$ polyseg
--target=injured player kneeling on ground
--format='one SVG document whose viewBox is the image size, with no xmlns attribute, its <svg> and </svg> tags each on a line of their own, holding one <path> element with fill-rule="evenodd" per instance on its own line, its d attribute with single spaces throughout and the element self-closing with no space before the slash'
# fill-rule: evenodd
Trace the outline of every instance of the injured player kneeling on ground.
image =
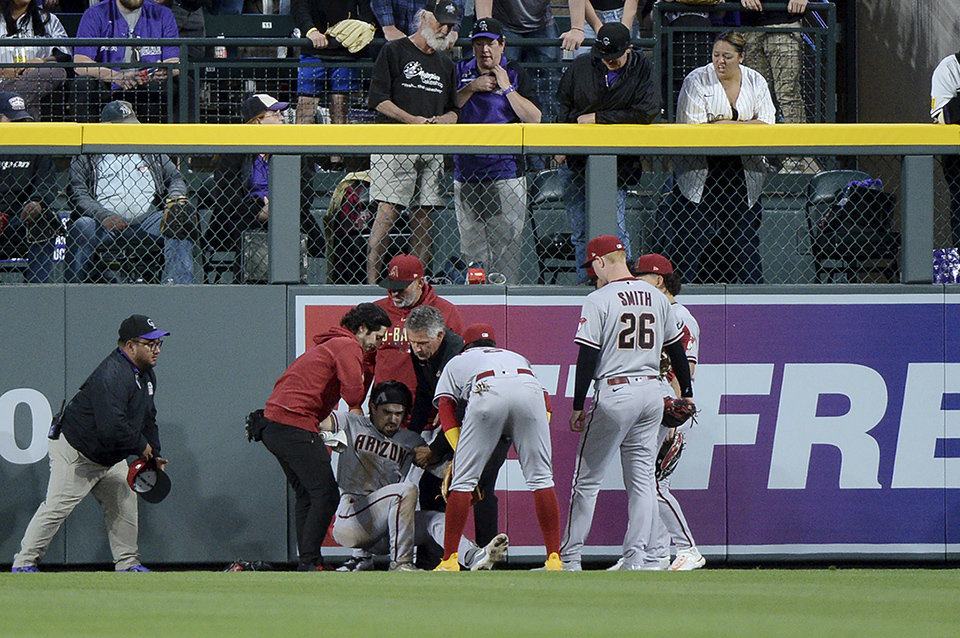
<svg viewBox="0 0 960 638">
<path fill-rule="evenodd" d="M 415 449 L 427 445 L 420 435 L 400 427 L 412 403 L 411 393 L 405 385 L 396 381 L 385 381 L 374 386 L 369 405 L 370 417 L 347 412 L 334 412 L 319 425 L 321 430 L 338 436 L 344 443 L 339 457 L 337 480 L 342 494 L 333 527 L 333 537 L 340 545 L 361 551 L 351 562 L 369 566 L 370 555 L 390 555 L 390 571 L 418 571 L 414 564 L 414 547 L 431 537 L 442 545 L 444 538 L 444 513 L 431 511 L 417 511 L 418 491 L 416 484 L 407 480 Z M 506 556 L 508 537 L 500 533 L 483 549 L 464 537 L 460 538 L 460 556 L 464 557 L 464 565 L 472 570 L 488 569 Z"/>
</svg>

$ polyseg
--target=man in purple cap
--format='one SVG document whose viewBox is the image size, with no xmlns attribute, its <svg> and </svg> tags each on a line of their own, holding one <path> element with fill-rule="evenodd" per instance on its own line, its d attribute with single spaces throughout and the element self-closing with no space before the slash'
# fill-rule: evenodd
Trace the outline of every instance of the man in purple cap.
<svg viewBox="0 0 960 638">
<path fill-rule="evenodd" d="M 409 124 L 453 124 L 458 121 L 455 66 L 445 52 L 456 42 L 457 32 L 452 28 L 459 23 L 460 11 L 453 0 L 430 1 L 419 13 L 419 29 L 413 35 L 388 42 L 378 56 L 372 72 L 368 103 L 369 109 L 377 111 L 381 122 Z M 367 283 L 376 286 L 380 277 L 386 242 L 400 211 L 406 209 L 410 211 L 411 249 L 426 265 L 430 260 L 430 222 L 432 209 L 444 205 L 442 189 L 443 156 L 435 154 L 380 154 L 371 156 L 370 195 L 379 205 L 369 238 L 367 268 Z"/>
<path fill-rule="evenodd" d="M 116 349 L 101 362 L 58 416 L 51 427 L 49 452 L 51 473 L 45 499 L 28 525 L 12 567 L 12 572 L 35 572 L 57 531 L 76 506 L 92 492 L 103 510 L 115 571 L 136 572 L 150 571 L 141 565 L 138 549 L 138 511 L 137 496 L 127 483 L 128 468 L 127 458 L 133 456 L 154 461 L 161 470 L 168 461 L 160 456 L 160 444 L 154 400 L 158 381 L 154 371 L 163 342 L 161 338 L 171 334 L 159 329 L 149 317 L 135 314 L 121 321 Z"/>
<path fill-rule="evenodd" d="M 455 155 L 454 195 L 461 240 L 461 252 L 466 263 L 481 262 L 489 272 L 501 272 L 509 284 L 518 284 L 522 247 L 522 234 L 526 219 L 527 191 L 522 157 L 514 155 Z M 506 41 L 501 23 L 493 18 L 482 18 L 475 23 L 471 37 L 475 57 L 457 64 L 458 91 L 456 104 L 461 108 L 460 123 L 538 123 L 542 120 L 534 85 L 524 69 L 504 56 Z"/>
</svg>

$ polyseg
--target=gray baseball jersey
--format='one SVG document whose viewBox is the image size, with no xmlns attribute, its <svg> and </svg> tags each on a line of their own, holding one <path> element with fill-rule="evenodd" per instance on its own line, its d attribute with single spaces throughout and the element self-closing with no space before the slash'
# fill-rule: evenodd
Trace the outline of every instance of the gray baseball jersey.
<svg viewBox="0 0 960 638">
<path fill-rule="evenodd" d="M 661 348 L 682 339 L 683 325 L 676 317 L 666 296 L 645 281 L 630 279 L 612 282 L 586 297 L 575 339 L 576 343 L 600 350 L 595 374 L 596 391 L 579 443 L 568 518 L 560 553 L 565 564 L 579 564 L 584 543 L 591 527 L 599 488 L 608 465 L 619 452 L 626 490 L 629 521 L 623 544 L 624 569 L 658 569 L 659 561 L 652 553 L 656 504 L 654 469 L 657 437 L 664 408 L 658 377 Z"/>
<path fill-rule="evenodd" d="M 368 417 L 346 412 L 333 412 L 334 427 L 347 433 L 347 446 L 339 455 L 337 480 L 342 494 L 366 495 L 382 487 L 400 482 L 406 475 L 412 462 L 412 450 L 416 447 L 426 445 L 421 436 L 409 430 L 401 429 L 392 437 L 388 437 L 378 431 Z"/>
<path fill-rule="evenodd" d="M 687 360 L 695 364 L 698 363 L 700 339 L 700 328 L 697 321 L 686 307 L 679 303 L 675 302 L 672 306 L 675 316 L 683 325 L 685 330 L 683 337 Z"/>
<path fill-rule="evenodd" d="M 466 404 L 458 445 L 455 454 L 451 490 L 470 492 L 477 484 L 481 473 L 502 435 L 511 436 L 526 483 L 532 491 L 553 486 L 550 434 L 543 387 L 532 371 L 529 361 L 521 355 L 505 349 L 479 347 L 469 349 L 450 360 L 441 373 L 434 400 L 437 404 L 442 396 Z"/>
<path fill-rule="evenodd" d="M 599 349 L 600 355 L 594 378 L 599 379 L 636 375 L 657 375 L 659 371 L 660 353 L 663 347 L 681 338 L 682 324 L 676 317 L 666 296 L 647 282 L 632 279 L 612 282 L 588 295 L 584 304 L 575 339 L 576 343 Z"/>
</svg>

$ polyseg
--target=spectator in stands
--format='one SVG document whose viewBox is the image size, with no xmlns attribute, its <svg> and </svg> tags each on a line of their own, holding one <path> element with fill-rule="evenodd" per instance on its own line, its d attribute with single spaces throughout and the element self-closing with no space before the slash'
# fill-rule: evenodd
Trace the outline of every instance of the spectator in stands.
<svg viewBox="0 0 960 638">
<path fill-rule="evenodd" d="M 213 0 L 155 0 L 160 4 L 171 9 L 174 16 L 180 38 L 206 38 L 205 17 L 204 9 L 210 6 Z M 207 56 L 203 46 L 189 46 L 188 51 L 190 59 L 196 60 Z"/>
<path fill-rule="evenodd" d="M 189 239 L 160 238 L 166 198 L 186 195 L 186 182 L 169 156 L 160 154 L 112 154 L 78 155 L 72 159 L 70 169 L 70 193 L 72 201 L 80 217 L 72 221 L 68 230 L 67 255 L 67 280 L 71 283 L 81 283 L 87 280 L 91 261 L 97 248 L 110 239 L 119 239 L 131 247 L 131 251 L 141 253 L 157 242 L 162 242 L 164 259 L 162 280 L 166 283 L 188 284 L 193 282 L 193 242 Z M 140 124 L 130 102 L 114 101 L 103 108 L 100 122 L 116 124 Z M 144 280 L 153 273 L 138 273 Z"/>
<path fill-rule="evenodd" d="M 436 4 L 432 2 L 419 12 L 419 30 L 409 37 L 388 42 L 380 52 L 373 68 L 368 103 L 369 108 L 378 112 L 383 122 L 396 122 L 406 124 L 455 124 L 458 119 L 456 100 L 457 81 L 454 64 L 445 52 L 456 42 L 457 34 L 452 27 L 458 23 L 460 12 L 452 0 L 442 0 Z M 386 243 L 399 214 L 398 208 L 410 210 L 411 250 L 427 265 L 430 260 L 430 209 L 443 205 L 441 182 L 444 156 L 431 154 L 384 154 L 371 156 L 371 198 L 379 203 L 369 239 L 367 278 L 369 284 L 375 285 L 379 282 Z M 407 73 L 411 69 L 417 69 L 417 74 Z"/>
<path fill-rule="evenodd" d="M 219 155 L 214 165 L 212 186 L 207 196 L 212 210 L 210 223 L 205 235 L 206 251 L 232 251 L 239 257 L 242 235 L 246 231 L 267 232 L 270 215 L 270 154 L 261 153 L 256 155 Z M 322 232 L 310 210 L 312 196 L 311 183 L 313 163 L 305 159 L 301 163 L 301 232 L 308 237 L 308 255 L 322 256 L 324 240 Z M 283 112 L 290 105 L 265 94 L 256 94 L 247 98 L 240 107 L 243 123 L 261 125 L 280 125 L 285 123 Z M 239 258 L 234 263 L 234 279 L 239 281 Z"/>
<path fill-rule="evenodd" d="M 514 155 L 455 155 L 455 203 L 461 241 L 461 251 L 465 262 L 482 262 L 487 271 L 500 272 L 505 276 L 508 284 L 518 284 L 522 248 L 522 234 L 526 219 L 527 195 L 523 159 Z M 471 38 L 475 57 L 457 64 L 458 87 L 457 98 L 461 123 L 540 123 L 541 116 L 533 83 L 524 69 L 503 55 L 506 41 L 501 24 L 493 18 L 483 18 L 475 23 Z"/>
<path fill-rule="evenodd" d="M 799 31 L 774 33 L 755 31 L 745 33 L 746 43 L 744 64 L 760 73 L 773 86 L 774 96 L 781 112 L 784 123 L 806 123 L 805 107 L 803 100 L 801 79 L 803 56 L 803 44 L 802 35 Z M 764 5 L 775 4 L 769 0 L 740 0 L 744 10 L 741 14 L 741 25 L 747 27 L 768 27 L 800 29 L 802 18 L 809 0 L 788 0 L 786 11 L 765 10 Z"/>
<path fill-rule="evenodd" d="M 296 115 L 296 123 L 314 123 L 320 101 L 320 96 L 329 95 L 330 122 L 336 124 L 346 124 L 349 93 L 359 89 L 358 69 L 335 65 L 339 62 L 354 60 L 360 56 L 351 54 L 334 38 L 325 36 L 327 29 L 342 20 L 360 15 L 361 8 L 358 0 L 292 0 L 291 14 L 296 28 L 313 43 L 313 50 L 301 50 L 300 62 L 309 64 L 298 69 L 298 99 Z M 317 60 L 324 60 L 333 66 L 316 66 Z"/>
<path fill-rule="evenodd" d="M 74 48 L 74 62 L 81 64 L 100 63 L 95 66 L 78 66 L 76 82 L 78 120 L 82 122 L 92 121 L 101 104 L 113 100 L 127 101 L 136 106 L 147 121 L 155 122 L 166 121 L 166 79 L 178 75 L 178 70 L 155 66 L 159 62 L 174 63 L 179 61 L 179 46 L 123 46 L 109 47 L 79 46 Z M 84 11 L 77 32 L 77 38 L 178 38 L 179 34 L 174 16 L 171 10 L 150 0 L 103 0 Z M 118 67 L 117 63 L 139 63 L 136 67 Z"/>
<path fill-rule="evenodd" d="M 721 156 L 683 156 L 678 159 L 676 186 L 665 199 L 662 228 L 668 254 L 672 255 L 677 270 L 693 283 L 763 283 L 758 230 L 761 222 L 761 196 L 765 175 L 762 158 L 755 156 Z M 712 62 L 691 72 L 684 81 L 677 107 L 677 122 L 683 124 L 740 125 L 775 124 L 775 111 L 766 80 L 758 72 L 743 65 L 745 38 L 740 33 L 724 32 L 719 35 L 714 44 Z"/>
<path fill-rule="evenodd" d="M 935 124 L 960 125 L 960 52 L 946 57 L 938 65 L 933 73 L 931 81 L 931 117 Z M 941 163 L 950 196 L 951 220 L 953 247 L 960 248 L 960 154 L 942 155 Z"/>
<path fill-rule="evenodd" d="M 69 46 L 16 46 L 17 38 L 68 38 L 67 33 L 57 17 L 38 4 L 38 0 L 0 0 L 0 63 L 17 63 L 23 66 L 0 68 L 0 91 L 16 92 L 25 101 L 27 110 L 34 119 L 39 119 L 39 102 L 62 85 L 66 77 L 66 69 L 45 64 L 51 62 L 69 62 L 71 58 Z"/>
<path fill-rule="evenodd" d="M 53 206 L 57 193 L 54 162 L 50 155 L 10 155 L 0 157 L 0 256 L 7 258 L 25 255 L 28 260 L 24 279 L 29 283 L 48 283 L 52 272 L 55 239 L 64 229 L 59 215 Z M 0 123 L 30 121 L 34 119 L 27 110 L 25 101 L 20 95 L 9 92 L 0 92 Z"/>
<path fill-rule="evenodd" d="M 631 48 L 629 29 L 621 23 L 613 22 L 601 26 L 590 56 L 578 57 L 564 72 L 557 94 L 559 105 L 558 122 L 585 124 L 650 124 L 660 111 L 659 89 L 651 64 L 645 55 Z M 583 264 L 586 260 L 585 177 L 586 159 L 582 156 L 557 156 L 564 186 L 564 196 L 578 268 L 578 283 L 587 283 L 587 273 Z M 625 192 L 623 184 L 638 165 L 629 158 L 619 158 L 617 208 L 618 236 L 630 254 L 630 241 L 625 218 Z"/>
<path fill-rule="evenodd" d="M 586 0 L 568 0 L 571 28 L 561 35 L 553 15 L 550 0 L 476 0 L 476 18 L 494 17 L 503 25 L 505 37 L 515 44 L 504 51 L 507 58 L 518 62 L 531 69 L 539 93 L 551 92 L 556 85 L 559 72 L 556 67 L 561 62 L 561 50 L 576 51 L 583 43 L 585 31 L 585 10 Z M 515 46 L 525 39 L 543 39 L 558 40 L 561 46 Z M 549 102 L 543 106 L 549 110 L 544 113 L 546 121 L 554 121 L 553 105 Z M 535 158 L 533 163 L 539 166 L 541 158 Z"/>
<path fill-rule="evenodd" d="M 409 37 L 420 30 L 420 12 L 429 4 L 436 4 L 430 0 L 371 0 L 370 5 L 377 22 L 380 26 L 387 41 L 391 41 Z M 457 7 L 458 17 L 464 14 L 463 0 L 452 0 Z M 459 30 L 459 19 L 457 24 L 452 27 L 453 32 Z"/>
</svg>

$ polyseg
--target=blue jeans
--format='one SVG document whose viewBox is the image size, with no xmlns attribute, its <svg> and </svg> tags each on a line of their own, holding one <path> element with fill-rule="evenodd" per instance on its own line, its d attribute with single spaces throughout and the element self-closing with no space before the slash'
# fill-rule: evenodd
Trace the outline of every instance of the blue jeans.
<svg viewBox="0 0 960 638">
<path fill-rule="evenodd" d="M 542 122 L 554 122 L 556 118 L 556 100 L 547 98 L 555 93 L 561 74 L 560 64 L 561 60 L 560 30 L 551 16 L 550 24 L 540 29 L 522 34 L 512 32 L 505 28 L 503 29 L 507 44 L 504 53 L 508 60 L 523 62 L 541 98 Z M 510 45 L 511 42 L 517 42 L 524 39 L 551 39 L 557 42 L 555 46 L 520 47 Z"/>
<path fill-rule="evenodd" d="M 358 69 L 347 67 L 321 66 L 316 57 L 300 55 L 300 61 L 302 65 L 298 69 L 298 83 L 297 92 L 301 95 L 318 96 L 330 93 L 348 93 L 359 89 L 359 74 Z"/>
<path fill-rule="evenodd" d="M 142 221 L 121 232 L 107 230 L 98 220 L 88 217 L 82 217 L 71 223 L 68 230 L 67 253 L 67 271 L 66 278 L 68 283 L 83 283 L 87 277 L 89 264 L 97 248 L 110 239 L 116 239 L 122 236 L 128 238 L 133 242 L 139 237 L 147 240 L 160 237 L 160 227 L 162 219 L 162 211 L 157 210 L 152 213 Z M 194 262 L 192 241 L 164 238 L 163 243 L 164 261 L 162 281 L 166 283 L 187 284 L 193 283 L 193 274 Z"/>
<path fill-rule="evenodd" d="M 571 169 L 565 163 L 559 169 L 567 215 L 572 235 L 571 240 L 574 247 L 577 265 L 578 284 L 583 284 L 588 282 L 586 270 L 582 265 L 586 259 L 586 220 L 585 216 L 586 200 L 585 169 Z M 627 230 L 625 218 L 625 190 L 619 187 L 617 198 L 617 235 L 626 248 L 628 262 L 632 259 L 629 234 Z"/>
<path fill-rule="evenodd" d="M 28 244 L 26 256 L 28 263 L 24 277 L 26 283 L 50 283 L 54 265 L 55 239 L 46 242 L 34 244 Z M 19 244 L 25 240 L 26 230 L 17 213 L 10 216 L 8 227 L 4 230 L 5 236 L 10 237 L 10 244 Z"/>
<path fill-rule="evenodd" d="M 597 10 L 596 12 L 598 17 L 603 24 L 607 24 L 613 22 L 621 22 L 623 17 L 624 10 L 621 6 L 620 8 L 609 10 Z M 587 41 L 596 39 L 596 32 L 588 22 L 584 23 L 584 37 Z M 638 21 L 636 17 L 630 31 L 631 38 L 636 39 L 640 37 L 640 29 Z M 590 52 L 592 46 L 581 46 L 575 53 L 576 57 Z"/>
</svg>

